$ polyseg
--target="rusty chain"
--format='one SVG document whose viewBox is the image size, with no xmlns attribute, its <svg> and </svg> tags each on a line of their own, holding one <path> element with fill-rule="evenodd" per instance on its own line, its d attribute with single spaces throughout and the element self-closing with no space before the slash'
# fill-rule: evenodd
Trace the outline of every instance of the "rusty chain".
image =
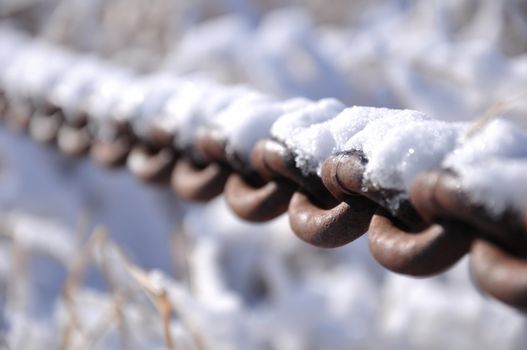
<svg viewBox="0 0 527 350">
<path fill-rule="evenodd" d="M 337 247 L 349 243 L 368 232 L 369 247 L 374 258 L 383 266 L 395 272 L 416 276 L 434 275 L 447 269 L 468 253 L 475 282 L 483 291 L 504 302 L 523 310 L 527 309 L 527 240 L 525 219 L 509 211 L 498 218 L 488 213 L 480 203 L 472 203 L 455 173 L 441 169 L 419 175 L 414 181 L 409 199 L 403 201 L 396 211 L 387 204 L 398 193 L 394 190 L 374 187 L 364 179 L 364 169 L 368 159 L 358 151 L 333 155 L 323 163 L 320 177 L 315 174 L 305 174 L 295 165 L 295 153 L 278 140 L 262 138 L 253 148 L 248 162 L 227 152 L 228 141 L 215 129 L 207 126 L 190 148 L 177 148 L 174 141 L 178 136 L 152 127 L 146 135 L 138 135 L 129 122 L 116 121 L 106 126 L 112 130 L 103 138 L 96 130 L 101 127 L 79 106 L 75 120 L 65 118 L 61 105 L 39 104 L 27 101 L 11 101 L 2 94 L 2 118 L 5 124 L 14 130 L 25 130 L 36 141 L 55 146 L 66 156 L 77 157 L 89 154 L 98 164 L 109 168 L 125 166 L 137 177 L 146 182 L 161 185 L 170 185 L 177 195 L 187 200 L 208 201 L 223 193 L 230 208 L 239 217 L 252 222 L 263 222 L 271 220 L 287 212 L 292 230 L 302 240 L 318 247 Z"/>
</svg>

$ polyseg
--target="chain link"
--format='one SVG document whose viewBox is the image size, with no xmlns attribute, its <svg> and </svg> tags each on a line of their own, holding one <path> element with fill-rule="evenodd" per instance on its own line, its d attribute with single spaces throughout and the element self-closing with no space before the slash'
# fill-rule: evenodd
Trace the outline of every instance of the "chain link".
<svg viewBox="0 0 527 350">
<path fill-rule="evenodd" d="M 206 129 L 189 148 L 177 148 L 173 142 L 177 135 L 153 128 L 144 136 L 137 135 L 129 123 L 116 122 L 101 126 L 79 107 L 77 112 L 80 117 L 74 122 L 65 119 L 61 106 L 34 106 L 30 103 L 1 98 L 2 116 L 6 124 L 17 130 L 26 130 L 36 141 L 56 145 L 66 156 L 77 157 L 88 154 L 99 164 L 106 167 L 126 166 L 135 176 L 148 183 L 168 185 L 183 199 L 207 202 L 222 193 L 233 212 L 245 220 L 256 222 L 270 221 L 287 211 L 292 230 L 302 240 L 320 247 L 337 247 L 351 242 L 367 232 L 372 255 L 381 265 L 395 272 L 417 276 L 426 276 L 443 272 L 470 251 L 472 269 L 476 283 L 484 291 L 508 304 L 524 310 L 527 306 L 527 236 L 523 218 L 508 211 L 498 218 L 488 213 L 480 203 L 472 203 L 461 183 L 453 173 L 443 170 L 420 174 L 414 181 L 409 199 L 403 199 L 395 209 L 390 205 L 401 193 L 393 189 L 376 187 L 365 180 L 364 173 L 368 159 L 358 151 L 333 155 L 323 163 L 320 177 L 315 174 L 304 174 L 295 164 L 295 153 L 281 142 L 271 139 L 260 140 L 252 150 L 249 162 L 227 152 L 227 140 L 215 129 Z"/>
</svg>

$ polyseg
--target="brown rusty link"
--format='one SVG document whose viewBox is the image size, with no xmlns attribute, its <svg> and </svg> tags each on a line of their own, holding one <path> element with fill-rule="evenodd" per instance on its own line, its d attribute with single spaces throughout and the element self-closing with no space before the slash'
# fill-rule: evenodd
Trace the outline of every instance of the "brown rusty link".
<svg viewBox="0 0 527 350">
<path fill-rule="evenodd" d="M 408 200 L 402 200 L 395 210 L 390 203 L 402 191 L 376 187 L 364 180 L 365 167 L 368 160 L 360 151 L 353 151 L 335 155 L 326 160 L 327 166 L 334 168 L 334 177 L 336 182 L 342 193 L 349 194 L 356 193 L 368 198 L 387 210 L 401 221 L 411 227 L 421 225 L 425 222 Z"/>
<path fill-rule="evenodd" d="M 288 171 L 290 157 L 289 152 L 283 144 L 270 140 L 259 140 L 251 152 L 251 157 L 250 161 L 252 166 L 263 180 L 268 181 L 278 178 L 290 178 L 290 176 L 286 176 Z"/>
<path fill-rule="evenodd" d="M 411 194 L 412 201 L 423 216 L 430 220 L 436 221 L 440 220 L 454 220 L 458 222 L 463 222 L 477 229 L 478 236 L 499 243 L 510 251 L 518 254 L 527 251 L 527 234 L 520 215 L 516 215 L 512 210 L 506 210 L 501 216 L 492 215 L 481 205 L 470 200 L 468 192 L 464 189 L 458 176 L 448 170 L 441 170 L 418 175 L 413 184 Z"/>
<path fill-rule="evenodd" d="M 264 179 L 277 178 L 283 178 L 295 184 L 302 191 L 307 193 L 312 198 L 324 206 L 329 207 L 337 205 L 340 201 L 333 196 L 324 185 L 320 177 L 314 173 L 304 174 L 301 169 L 296 167 L 295 156 L 293 152 L 280 142 L 273 140 L 264 140 L 255 146 L 255 150 L 261 149 L 261 151 L 266 157 L 262 160 L 258 160 L 257 154 L 252 160 L 255 167 Z"/>
<path fill-rule="evenodd" d="M 132 150 L 127 160 L 128 167 L 132 173 L 143 181 L 154 184 L 168 185 L 170 181 L 172 170 L 178 157 L 177 153 L 173 146 L 173 135 L 162 129 L 155 127 L 151 127 L 148 131 L 146 138 L 141 140 Z"/>
<path fill-rule="evenodd" d="M 279 216 L 287 211 L 290 200 L 297 186 L 292 182 L 279 175 L 289 171 L 285 149 L 283 146 L 275 147 L 271 142 L 265 141 L 260 141 L 254 148 L 251 153 L 251 165 L 254 170 L 249 174 L 241 174 L 235 173 L 231 174 L 226 184 L 224 193 L 226 201 L 230 208 L 240 217 L 246 220 L 254 222 L 263 222 L 271 220 Z"/>
<path fill-rule="evenodd" d="M 157 127 L 151 127 L 148 132 L 147 136 L 147 140 L 143 141 L 155 148 L 162 148 L 169 147 L 173 148 L 174 136 L 169 132 Z"/>
<path fill-rule="evenodd" d="M 227 203 L 231 209 L 241 218 L 253 222 L 263 222 L 271 220 L 281 215 L 287 211 L 289 202 L 294 191 L 294 187 L 290 183 L 283 181 L 271 181 L 258 186 L 236 173 L 232 173 L 226 182 L 224 195 Z"/>
<path fill-rule="evenodd" d="M 172 173 L 171 180 L 171 186 L 175 193 L 184 199 L 201 202 L 211 200 L 223 192 L 228 176 L 231 171 L 226 162 L 225 149 L 225 143 L 223 137 L 213 130 L 207 130 L 199 135 L 195 143 L 194 157 L 190 156 L 179 159 L 176 164 Z"/>
<path fill-rule="evenodd" d="M 476 284 L 485 292 L 499 300 L 505 303 L 527 312 L 527 257 L 523 255 L 523 258 L 511 255 L 507 252 L 493 243 L 483 240 L 475 240 L 471 249 L 470 259 L 471 273 Z"/>
<path fill-rule="evenodd" d="M 63 120 L 63 118 L 59 109 L 49 106 L 41 110 L 35 111 L 29 122 L 28 128 L 30 136 L 36 141 L 45 144 L 55 144 L 57 140 L 57 136 Z"/>
<path fill-rule="evenodd" d="M 148 146 L 144 144 L 136 144 L 128 156 L 127 161 L 127 166 L 131 173 L 143 181 L 154 184 L 168 184 L 170 180 L 170 176 L 175 163 L 176 158 L 175 151 L 170 147 L 165 147 L 161 148 Z"/>
<path fill-rule="evenodd" d="M 404 201 L 398 209 L 389 213 L 387 208 L 389 204 L 386 198 L 394 195 L 393 191 L 376 189 L 371 187 L 365 189 L 363 179 L 364 167 L 367 161 L 359 153 L 343 153 L 329 158 L 324 164 L 323 170 L 326 174 L 324 183 L 336 197 L 341 198 L 346 194 L 357 193 L 365 196 L 381 206 L 373 218 L 369 228 L 369 244 L 373 256 L 380 264 L 393 271 L 414 275 L 429 275 L 438 273 L 447 268 L 454 263 L 468 251 L 470 239 L 467 235 L 457 235 L 456 225 L 448 224 L 448 231 L 445 225 L 431 224 L 425 223 L 419 216 L 408 200 Z M 441 252 L 448 247 L 448 253 Z"/>
<path fill-rule="evenodd" d="M 314 203 L 312 199 L 304 193 L 296 191 L 292 198 L 288 209 L 290 225 L 294 233 L 300 238 L 306 242 L 319 247 L 330 248 L 341 246 L 353 241 L 365 233 L 368 229 L 369 219 L 371 215 L 368 208 L 364 207 L 362 199 L 358 197 L 354 199 L 347 203 L 343 202 L 329 209 L 324 208 Z M 355 199 L 357 203 L 353 203 Z"/>
<path fill-rule="evenodd" d="M 91 142 L 91 137 L 89 132 L 86 127 L 75 127 L 67 124 L 63 124 L 58 132 L 57 139 L 57 144 L 60 151 L 65 155 L 71 157 L 78 157 L 86 154 L 90 148 Z"/>
<path fill-rule="evenodd" d="M 195 142 L 196 148 L 206 163 L 211 162 L 219 162 L 227 164 L 228 162 L 225 150 L 226 145 L 226 141 L 224 136 L 217 130 L 210 128 L 200 132 Z"/>
<path fill-rule="evenodd" d="M 470 235 L 471 229 L 462 225 L 452 223 L 436 224 L 429 225 L 420 230 L 416 229 L 411 230 L 396 219 L 383 208 L 379 208 L 373 217 L 368 232 L 369 247 L 373 257 L 384 267 L 395 272 L 416 276 L 425 276 L 437 274 L 445 270 L 454 264 L 468 252 L 470 245 Z"/>
<path fill-rule="evenodd" d="M 238 216 L 249 221 L 258 222 L 268 221 L 282 214 L 290 207 L 289 203 L 295 189 L 299 187 L 321 202 L 333 206 L 339 203 L 330 194 L 316 175 L 305 176 L 295 165 L 294 154 L 281 143 L 273 140 L 262 140 L 256 145 L 251 153 L 251 165 L 252 171 L 244 174 L 231 174 L 225 188 L 225 199 L 229 206 Z M 299 231 L 301 226 L 307 223 L 299 216 L 299 220 L 291 219 L 295 229 Z M 319 208 L 314 205 L 309 208 L 302 202 L 306 210 Z"/>
<path fill-rule="evenodd" d="M 177 195 L 184 199 L 195 201 L 208 201 L 214 198 L 223 192 L 224 186 L 230 172 L 230 170 L 220 163 L 210 163 L 206 165 L 200 166 L 185 158 L 177 159 L 176 165 L 173 170 L 171 178 L 171 186 Z"/>
<path fill-rule="evenodd" d="M 323 163 L 321 183 L 326 193 L 323 197 L 313 196 L 315 192 L 305 193 L 298 191 L 293 195 L 288 209 L 290 224 L 296 235 L 308 243 L 321 247 L 337 247 L 348 243 L 358 238 L 367 231 L 370 220 L 377 205 L 365 197 L 343 191 L 341 187 L 336 185 L 335 169 L 334 164 L 331 160 Z M 332 197 L 329 201 L 325 199 Z"/>
<path fill-rule="evenodd" d="M 90 132 L 93 136 L 92 145 L 90 149 L 90 156 L 100 165 L 107 168 L 115 168 L 125 166 L 127 161 L 127 158 L 133 147 L 138 141 L 129 123 L 113 121 L 110 125 L 106 125 L 105 127 L 112 131 L 113 135 L 110 137 L 98 137 L 96 132 L 92 128 Z M 89 123 L 88 128 L 92 125 L 96 131 L 98 129 L 104 126 L 95 124 L 91 125 Z"/>
<path fill-rule="evenodd" d="M 133 143 L 131 138 L 126 135 L 122 135 L 111 141 L 103 140 L 95 140 L 90 149 L 90 156 L 100 165 L 107 168 L 113 168 L 122 166 L 126 164 L 126 160 L 131 150 Z"/>
</svg>

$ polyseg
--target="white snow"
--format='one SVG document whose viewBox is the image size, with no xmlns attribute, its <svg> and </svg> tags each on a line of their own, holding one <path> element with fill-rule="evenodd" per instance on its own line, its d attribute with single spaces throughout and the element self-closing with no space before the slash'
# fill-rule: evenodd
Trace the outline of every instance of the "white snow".
<svg viewBox="0 0 527 350">
<path fill-rule="evenodd" d="M 346 146 L 350 139 L 371 123 L 380 119 L 380 125 L 387 120 L 406 113 L 418 113 L 409 111 L 392 110 L 384 108 L 354 106 L 342 110 L 341 113 L 324 115 L 310 119 L 299 121 L 302 125 L 293 125 L 297 120 L 295 116 L 283 116 L 273 127 L 274 135 L 283 135 L 277 137 L 285 142 L 296 154 L 296 163 L 305 173 L 314 172 L 320 173 L 320 167 L 327 158 L 333 154 L 352 149 L 352 146 Z M 362 144 L 369 134 L 359 136 L 358 144 Z"/>
<path fill-rule="evenodd" d="M 4 76 L 6 71 L 10 66 L 12 62 L 16 60 L 18 53 L 24 49 L 29 42 L 29 38 L 18 31 L 13 29 L 8 26 L 0 26 L 0 84 L 5 88 Z"/>
<path fill-rule="evenodd" d="M 57 81 L 68 66 L 72 64 L 73 57 L 65 52 L 56 49 L 42 42 L 35 41 L 15 53 L 15 57 L 10 62 L 4 69 L 3 76 L 3 83 L 10 98 L 19 99 L 30 99 L 30 101 L 39 103 L 52 86 Z"/>
<path fill-rule="evenodd" d="M 242 100 L 253 101 L 266 100 L 267 96 L 243 86 L 227 87 L 222 86 L 200 79 L 194 79 L 190 80 L 186 80 L 177 91 L 167 102 L 161 118 L 155 122 L 162 128 L 176 134 L 176 146 L 183 148 L 187 148 L 192 144 L 201 128 L 211 122 L 218 114 L 222 110 L 228 106 L 233 102 Z"/>
<path fill-rule="evenodd" d="M 311 125 L 317 123 L 321 123 L 334 117 L 345 109 L 345 105 L 335 99 L 327 98 L 307 105 L 303 108 L 286 114 L 279 118 L 273 125 L 271 129 L 271 135 L 278 140 L 285 143 L 288 146 L 294 149 L 295 144 L 289 142 L 295 138 L 295 135 Z M 300 144 L 298 148 L 303 148 Z"/>
<path fill-rule="evenodd" d="M 484 204 L 493 214 L 500 214 L 506 209 L 516 210 L 522 215 L 527 209 L 527 188 L 524 184 L 523 179 L 527 170 L 527 131 L 517 124 L 505 119 L 498 118 L 489 122 L 471 135 L 466 137 L 463 141 L 445 160 L 443 166 L 452 169 L 460 176 L 462 188 L 466 189 L 475 203 Z"/>
<path fill-rule="evenodd" d="M 365 185 L 381 188 L 398 190 L 402 192 L 402 198 L 406 197 L 415 176 L 421 172 L 439 167 L 443 159 L 457 144 L 461 132 L 467 124 L 434 120 L 422 113 L 416 111 L 354 106 L 346 109 L 337 115 L 328 115 L 324 120 L 322 113 L 317 117 L 305 121 L 305 124 L 294 124 L 298 119 L 294 118 L 294 114 L 284 116 L 273 125 L 274 134 L 296 153 L 296 163 L 305 173 L 314 172 L 320 173 L 321 164 L 332 154 L 353 150 L 362 152 L 368 160 L 364 173 Z M 396 200 L 393 206 L 397 206 Z"/>
<path fill-rule="evenodd" d="M 49 98 L 51 103 L 61 107 L 63 114 L 66 119 L 73 120 L 78 116 L 79 105 L 84 97 L 91 94 L 99 74 L 104 74 L 101 63 L 92 57 L 86 58 L 83 57 L 78 59 L 57 83 L 50 93 Z"/>
<path fill-rule="evenodd" d="M 135 132 L 140 136 L 146 136 L 149 130 L 160 117 L 169 99 L 176 94 L 181 85 L 181 81 L 169 74 L 158 73 L 142 78 L 148 81 L 144 85 L 145 89 L 143 99 L 136 112 L 135 117 L 130 121 Z"/>
<path fill-rule="evenodd" d="M 254 146 L 259 140 L 270 136 L 270 131 L 271 127 L 276 120 L 283 115 L 289 113 L 303 109 L 312 104 L 312 101 L 301 98 L 291 99 L 283 101 L 277 101 L 269 97 L 259 99 L 243 98 L 233 103 L 214 118 L 210 124 L 215 127 L 223 134 L 227 141 L 226 150 L 228 155 L 236 154 L 247 162 L 251 151 Z"/>
<path fill-rule="evenodd" d="M 3 215 L 0 219 L 2 223 L 2 234 L 7 236 L 17 242 L 23 249 L 36 252 L 46 255 L 57 260 L 62 264 L 66 265 L 70 263 L 75 256 L 76 244 L 72 235 L 64 226 L 59 223 L 48 220 L 38 218 L 24 213 L 16 212 L 11 212 Z"/>
<path fill-rule="evenodd" d="M 140 111 L 142 106 L 145 102 L 148 91 L 152 89 L 152 82 L 147 78 L 138 76 L 128 81 L 126 85 L 121 85 L 121 90 L 117 92 L 115 99 L 108 118 L 114 120 L 121 122 L 129 122 L 135 119 L 139 118 Z"/>
<path fill-rule="evenodd" d="M 419 173 L 439 166 L 445 155 L 454 148 L 464 124 L 443 122 L 431 119 L 418 112 L 412 111 L 401 111 L 385 119 L 380 119 L 373 121 L 346 142 L 343 150 L 359 150 L 363 152 L 368 160 L 365 170 L 365 179 L 376 187 L 408 191 L 415 175 Z"/>
<path fill-rule="evenodd" d="M 73 64 L 77 56 L 35 40 L 16 51 L 16 57 L 3 72 L 3 83 L 12 98 L 33 98 L 49 95 L 51 101 L 62 107 L 68 119 L 78 114 L 75 108 L 87 111 L 94 122 L 95 130 L 100 137 L 110 137 L 112 121 L 130 121 L 136 132 L 143 135 L 153 125 L 159 126 L 175 134 L 176 146 L 185 150 L 191 145 L 202 128 L 211 127 L 218 129 L 226 138 L 227 154 L 247 161 L 251 150 L 259 139 L 271 136 L 282 142 L 294 152 L 297 166 L 305 173 L 320 173 L 322 163 L 331 155 L 352 150 L 362 152 L 368 160 L 364 173 L 365 186 L 398 190 L 401 194 L 392 201 L 396 208 L 400 199 L 405 199 L 415 176 L 421 172 L 439 167 L 446 155 L 459 145 L 461 132 L 468 128 L 468 124 L 436 120 L 418 111 L 355 106 L 347 108 L 339 100 L 328 98 L 315 101 L 302 98 L 278 99 L 244 86 L 221 85 L 200 77 L 176 78 L 165 72 L 139 76 L 130 71 L 92 58 L 83 59 L 80 63 Z M 508 205 L 525 208 L 523 191 L 490 191 L 491 184 L 498 180 L 499 175 L 510 181 L 520 176 L 523 165 L 519 161 L 503 163 L 503 156 L 512 157 L 516 151 L 523 157 L 522 132 L 502 121 L 491 123 L 493 134 L 486 129 L 462 145 L 445 163 L 471 179 L 467 184 L 485 202 L 493 201 L 490 205 L 498 212 Z M 452 55 L 453 48 L 443 43 L 438 50 L 439 54 L 423 63 L 438 70 L 444 70 L 447 61 L 452 61 L 452 72 L 468 84 L 480 86 L 481 91 L 488 91 L 492 81 L 519 70 L 509 65 L 505 58 L 488 45 L 472 43 L 457 48 L 468 52 L 461 60 Z M 475 157 L 483 158 L 490 164 L 488 153 L 494 155 L 486 175 L 477 176 L 481 167 Z M 7 33 L 0 41 L 5 50 L 16 46 Z M 409 69 L 403 61 L 392 60 L 393 70 Z M 302 37 L 309 24 L 302 19 L 302 30 L 289 34 Z M 440 92 L 429 90 L 427 96 L 439 96 Z M 447 98 L 443 97 L 443 104 L 455 106 Z M 397 80 L 403 83 L 407 78 L 400 76 Z M 479 66 L 471 66 L 471 61 L 478 61 Z M 406 53 L 411 56 L 414 49 L 421 52 L 415 47 Z M 511 170 L 499 172 L 500 166 Z M 495 66 L 496 72 L 489 72 L 490 68 Z M 410 70 L 403 74 L 416 75 Z M 270 23 L 283 17 L 278 16 Z"/>
<path fill-rule="evenodd" d="M 82 100 L 81 109 L 89 115 L 94 131 L 100 138 L 112 137 L 106 134 L 112 133 L 110 116 L 118 101 L 122 94 L 134 79 L 132 72 L 128 70 L 110 66 L 106 66 L 99 74 L 93 90 L 87 97 Z"/>
</svg>

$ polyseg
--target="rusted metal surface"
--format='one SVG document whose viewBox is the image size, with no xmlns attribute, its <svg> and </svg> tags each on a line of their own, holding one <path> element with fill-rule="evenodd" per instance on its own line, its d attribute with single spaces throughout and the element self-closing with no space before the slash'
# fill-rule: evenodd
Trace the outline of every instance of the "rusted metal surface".
<svg viewBox="0 0 527 350">
<path fill-rule="evenodd" d="M 362 154 L 354 153 L 347 153 L 334 156 L 324 163 L 322 177 L 326 186 L 336 197 L 344 201 L 353 194 L 367 198 L 378 207 L 369 227 L 368 236 L 370 249 L 374 258 L 383 266 L 395 272 L 419 276 L 436 274 L 446 269 L 467 253 L 470 240 L 465 236 L 458 234 L 454 224 L 448 226 L 424 222 L 409 201 L 399 201 L 398 206 L 395 210 L 391 207 L 396 193 L 388 189 L 378 189 L 365 183 L 363 179 L 364 168 L 367 161 Z M 374 211 L 368 211 L 370 218 Z"/>
<path fill-rule="evenodd" d="M 170 180 L 170 176 L 175 162 L 175 153 L 171 148 L 167 147 L 159 148 L 149 147 L 142 144 L 137 144 L 131 151 L 127 158 L 127 165 L 130 172 L 143 181 L 154 184 L 168 184 Z"/>
<path fill-rule="evenodd" d="M 499 216 L 490 214 L 483 204 L 470 201 L 469 192 L 464 188 L 455 173 L 445 169 L 419 174 L 414 181 L 409 195 L 393 189 L 377 187 L 365 180 L 364 173 L 368 159 L 358 151 L 333 155 L 323 163 L 320 174 L 304 173 L 296 166 L 294 150 L 289 149 L 282 143 L 272 139 L 260 140 L 253 149 L 248 160 L 238 154 L 227 153 L 227 141 L 217 129 L 205 127 L 192 145 L 181 148 L 177 146 L 176 136 L 164 130 L 153 128 L 140 138 L 126 123 L 110 125 L 110 137 L 101 137 L 87 113 L 70 120 L 63 118 L 58 107 L 39 110 L 22 103 L 0 105 L 3 110 L 2 120 L 14 130 L 27 130 L 36 141 L 57 146 L 66 156 L 77 157 L 88 154 L 99 164 L 106 167 L 126 166 L 138 178 L 150 184 L 169 185 L 179 197 L 195 201 L 208 201 L 223 193 L 227 203 L 236 215 L 243 219 L 254 222 L 267 222 L 287 212 L 292 230 L 303 241 L 319 247 L 330 248 L 344 245 L 367 233 L 371 255 L 384 267 L 395 272 L 415 276 L 429 276 L 446 270 L 466 254 L 470 255 L 471 268 L 476 284 L 486 293 L 508 304 L 523 310 L 527 308 L 527 217 L 508 209 Z"/>
<path fill-rule="evenodd" d="M 410 229 L 396 219 L 383 209 L 379 209 L 373 217 L 368 232 L 368 239 L 370 250 L 374 258 L 383 266 L 392 271 L 413 276 L 425 276 L 437 274 L 447 269 L 464 256 L 469 250 L 471 239 L 467 232 L 462 231 L 468 228 L 453 224 L 431 224 L 421 229 Z"/>
<path fill-rule="evenodd" d="M 280 176 L 290 172 L 291 164 L 286 159 L 283 146 L 278 145 L 274 145 L 269 142 L 266 143 L 257 143 L 251 153 L 251 173 L 239 174 L 233 173 L 229 178 L 226 184 L 225 191 L 225 198 L 227 203 L 234 212 L 240 217 L 246 220 L 256 222 L 261 222 L 268 221 L 277 217 L 286 212 L 291 198 L 297 186 L 291 180 Z"/>
<path fill-rule="evenodd" d="M 273 181 L 257 184 L 246 179 L 241 175 L 233 173 L 228 178 L 225 188 L 225 198 L 231 209 L 240 217 L 246 220 L 254 222 L 263 222 L 271 220 L 281 215 L 287 211 L 289 202 L 294 192 L 294 186 L 286 181 Z"/>
<path fill-rule="evenodd" d="M 465 223 L 477 229 L 479 235 L 489 240 L 498 242 L 513 252 L 521 253 L 527 251 L 527 235 L 521 217 L 508 210 L 497 216 L 487 211 L 482 204 L 471 201 L 468 191 L 464 189 L 458 177 L 450 171 L 442 170 L 419 175 L 413 183 L 412 199 L 418 209 L 431 220 L 453 220 Z"/>
<path fill-rule="evenodd" d="M 95 162 L 104 167 L 109 168 L 113 168 L 125 165 L 132 146 L 131 140 L 127 137 L 120 137 L 111 141 L 100 140 L 94 141 L 90 149 L 90 155 L 94 160 Z"/>
<path fill-rule="evenodd" d="M 508 209 L 498 216 L 488 212 L 482 204 L 471 201 L 468 193 L 455 173 L 447 170 L 439 170 L 419 175 L 414 182 L 411 194 L 412 200 L 421 213 L 430 220 L 442 222 L 456 222 L 470 228 L 471 232 L 461 232 L 465 238 L 469 238 L 473 241 L 470 255 L 471 267 L 476 284 L 485 292 L 508 304 L 524 309 L 527 307 L 527 244 L 527 232 L 520 216 Z M 454 244 L 449 244 L 449 250 L 458 247 Z"/>
<path fill-rule="evenodd" d="M 188 159 L 182 158 L 177 161 L 173 170 L 170 183 L 174 192 L 181 198 L 193 201 L 202 202 L 208 201 L 220 195 L 222 192 L 230 172 L 225 166 L 217 163 L 212 163 L 205 165 L 198 165 L 193 163 Z"/>
<path fill-rule="evenodd" d="M 216 197 L 222 193 L 226 182 L 230 172 L 224 165 L 217 163 L 211 163 L 201 166 L 194 164 L 190 159 L 181 158 L 176 163 L 171 176 L 171 186 L 175 193 L 182 198 L 188 200 L 201 202 L 208 201 Z"/>
<path fill-rule="evenodd" d="M 195 146 L 202 156 L 205 162 L 215 162 L 228 163 L 225 151 L 225 140 L 223 136 L 218 131 L 214 129 L 210 129 L 201 132 L 198 136 L 195 142 Z"/>
<path fill-rule="evenodd" d="M 367 198 L 353 193 L 342 187 L 339 181 L 336 170 L 340 163 L 329 159 L 322 167 L 322 181 L 325 191 L 321 191 L 318 184 L 313 188 L 313 179 L 311 183 L 311 193 L 309 194 L 297 191 L 291 201 L 289 208 L 290 223 L 293 230 L 300 238 L 309 243 L 321 247 L 336 247 L 349 243 L 364 234 L 367 230 L 376 205 Z"/>
<path fill-rule="evenodd" d="M 291 227 L 297 236 L 303 240 L 315 246 L 329 248 L 341 246 L 353 241 L 362 235 L 367 231 L 369 223 L 369 210 L 358 203 L 355 205 L 342 202 L 331 208 L 325 208 L 315 203 L 307 194 L 300 192 L 296 192 L 292 198 L 288 210 Z"/>
<path fill-rule="evenodd" d="M 193 153 L 182 157 L 176 164 L 173 170 L 171 178 L 171 186 L 175 193 L 184 199 L 201 202 L 210 200 L 216 197 L 222 193 L 231 170 L 228 166 L 225 154 L 225 144 L 223 139 L 217 134 L 211 131 L 202 133 L 197 139 Z"/>
<path fill-rule="evenodd" d="M 505 303 L 527 312 L 527 255 L 520 257 L 514 255 L 502 248 L 488 241 L 482 240 L 476 240 L 472 246 L 470 262 L 472 274 L 475 282 L 483 291 Z"/>
</svg>

